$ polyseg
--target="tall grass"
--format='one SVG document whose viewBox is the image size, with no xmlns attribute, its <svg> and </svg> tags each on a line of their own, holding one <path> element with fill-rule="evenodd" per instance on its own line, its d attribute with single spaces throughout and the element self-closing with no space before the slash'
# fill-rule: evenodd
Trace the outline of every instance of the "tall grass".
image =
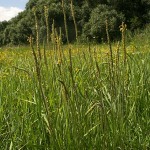
<svg viewBox="0 0 150 150">
<path fill-rule="evenodd" d="M 61 58 L 57 50 L 53 51 L 41 51 L 37 38 L 37 49 L 36 51 L 31 38 L 30 43 L 32 51 L 28 48 L 25 50 L 5 50 L 0 52 L 0 149 L 23 149 L 28 150 L 35 149 L 73 150 L 78 150 L 121 149 L 130 149 L 145 150 L 150 149 L 150 98 L 150 57 L 149 46 L 146 41 L 145 47 L 140 47 L 132 53 L 132 43 L 129 43 L 127 46 L 119 47 L 119 43 L 112 45 L 109 40 L 109 33 L 107 27 L 106 29 L 109 45 L 101 46 L 76 46 L 78 45 L 61 46 Z M 35 13 L 35 21 L 37 26 L 36 16 Z M 125 40 L 123 36 L 123 45 Z"/>
</svg>

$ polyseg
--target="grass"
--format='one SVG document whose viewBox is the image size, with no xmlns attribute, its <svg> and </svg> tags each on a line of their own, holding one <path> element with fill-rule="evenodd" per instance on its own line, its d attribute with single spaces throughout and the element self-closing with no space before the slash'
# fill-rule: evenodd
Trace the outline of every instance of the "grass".
<svg viewBox="0 0 150 150">
<path fill-rule="evenodd" d="M 132 37 L 131 41 L 127 46 L 127 61 L 124 65 L 123 54 L 123 50 L 120 46 L 118 51 L 116 42 L 112 45 L 113 52 L 113 70 L 111 66 L 108 46 L 106 44 L 100 45 L 92 45 L 90 49 L 87 45 L 81 45 L 63 46 L 62 56 L 61 58 L 58 51 L 46 51 L 47 65 L 45 64 L 44 53 L 42 50 L 42 59 L 39 64 L 40 68 L 40 75 L 37 74 L 33 55 L 29 47 L 14 48 L 8 48 L 0 51 L 0 149 L 19 150 L 23 149 L 28 150 L 40 149 L 69 150 L 79 150 L 118 149 L 129 149 L 146 150 L 150 149 L 150 72 L 150 52 L 149 50 L 150 46 L 148 42 L 149 29 L 144 30 L 146 36 L 142 33 Z M 144 36 L 141 41 L 137 36 Z M 38 76 L 40 76 L 41 83 L 40 84 Z"/>
</svg>

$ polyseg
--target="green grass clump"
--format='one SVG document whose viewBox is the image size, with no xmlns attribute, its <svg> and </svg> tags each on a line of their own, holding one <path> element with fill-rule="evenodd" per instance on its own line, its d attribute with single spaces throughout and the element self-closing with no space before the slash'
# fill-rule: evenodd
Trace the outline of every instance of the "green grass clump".
<svg viewBox="0 0 150 150">
<path fill-rule="evenodd" d="M 105 45 L 97 46 L 95 45 L 90 47 L 82 45 L 78 46 L 66 46 L 62 47 L 62 53 L 60 58 L 59 51 L 41 51 L 41 59 L 38 58 L 38 51 L 23 50 L 19 49 L 7 50 L 0 51 L 0 149 L 23 149 L 28 150 L 35 149 L 73 150 L 78 150 L 119 149 L 138 149 L 146 150 L 150 148 L 150 78 L 150 55 L 148 42 L 145 46 L 133 51 L 132 46 L 133 43 L 128 43 L 127 48 L 126 63 L 124 63 L 123 49 L 114 44 L 112 47 L 113 52 L 110 61 L 110 55 L 109 51 Z M 33 51 L 37 58 L 37 63 L 32 55 Z M 38 66 L 39 71 L 36 70 Z M 45 62 L 45 56 L 47 61 Z"/>
</svg>

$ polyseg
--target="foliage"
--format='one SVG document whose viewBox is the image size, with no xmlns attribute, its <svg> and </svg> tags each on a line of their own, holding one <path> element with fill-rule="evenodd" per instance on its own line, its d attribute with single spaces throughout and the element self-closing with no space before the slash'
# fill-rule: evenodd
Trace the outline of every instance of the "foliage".
<svg viewBox="0 0 150 150">
<path fill-rule="evenodd" d="M 86 41 L 86 36 L 91 36 L 89 37 L 96 36 L 100 40 L 103 36 L 101 31 L 104 30 L 104 20 L 106 20 L 105 15 L 110 17 L 113 16 L 109 23 L 113 30 L 114 29 L 113 33 L 117 34 L 116 28 L 122 19 L 122 15 L 124 16 L 124 20 L 126 23 L 129 29 L 133 30 L 142 27 L 146 24 L 150 23 L 150 4 L 149 0 L 134 0 L 132 1 L 128 0 L 124 1 L 120 0 L 95 0 L 93 4 L 93 0 L 75 0 L 73 1 L 75 17 L 78 28 L 78 35 L 84 37 Z M 26 44 L 26 38 L 31 35 L 35 38 L 35 22 L 34 18 L 33 9 L 35 6 L 38 16 L 38 22 L 41 29 L 39 29 L 40 35 L 42 35 L 41 42 L 46 38 L 45 30 L 44 29 L 46 25 L 44 15 L 44 6 L 48 7 L 49 32 L 51 32 L 53 20 L 55 20 L 55 27 L 57 32 L 61 26 L 62 32 L 65 42 L 65 32 L 62 7 L 60 0 L 30 0 L 26 5 L 26 9 L 22 12 L 16 17 L 7 22 L 1 22 L 0 29 L 0 45 L 15 44 Z M 66 12 L 66 16 L 67 20 L 69 37 L 70 41 L 75 41 L 75 31 L 74 26 L 73 19 L 71 15 L 70 4 L 70 0 L 64 0 L 65 4 L 64 5 Z M 102 12 L 99 11 L 102 9 Z M 98 21 L 95 20 L 98 19 Z"/>
<path fill-rule="evenodd" d="M 120 0 L 112 0 L 114 1 L 110 1 L 109 4 L 113 6 L 117 11 L 122 12 L 125 16 L 125 20 L 128 25 L 129 28 L 133 30 L 143 26 L 145 24 L 150 23 L 150 18 L 149 20 L 150 16 L 149 14 L 150 10 L 150 1 L 148 0 L 128 0 L 124 1 Z"/>
<path fill-rule="evenodd" d="M 115 38 L 116 36 L 117 31 L 119 27 L 119 26 L 123 20 L 123 16 L 122 14 L 118 14 L 117 11 L 106 5 L 98 5 L 91 13 L 90 17 L 89 22 L 84 25 L 84 30 L 83 28 L 84 36 L 91 38 L 93 37 L 95 38 L 99 41 L 101 41 L 102 38 L 106 40 L 106 20 L 108 21 L 109 25 L 109 29 L 111 33 Z"/>
</svg>

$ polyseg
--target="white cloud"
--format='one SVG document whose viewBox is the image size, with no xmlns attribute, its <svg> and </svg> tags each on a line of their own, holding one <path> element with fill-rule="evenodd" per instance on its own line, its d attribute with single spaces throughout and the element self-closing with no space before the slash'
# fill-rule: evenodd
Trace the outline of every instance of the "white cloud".
<svg viewBox="0 0 150 150">
<path fill-rule="evenodd" d="M 16 15 L 20 12 L 24 10 L 21 9 L 16 7 L 7 7 L 9 8 L 1 7 L 0 5 L 0 21 L 2 21 L 6 20 L 7 21 L 16 16 L 18 16 Z"/>
</svg>

